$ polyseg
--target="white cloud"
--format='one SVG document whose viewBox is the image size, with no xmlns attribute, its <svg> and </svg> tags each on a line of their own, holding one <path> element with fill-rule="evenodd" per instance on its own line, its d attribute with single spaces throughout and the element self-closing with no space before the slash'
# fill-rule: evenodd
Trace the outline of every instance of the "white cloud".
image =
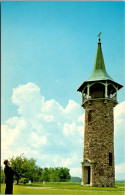
<svg viewBox="0 0 125 195">
<path fill-rule="evenodd" d="M 47 121 L 45 122 L 50 122 L 55 121 L 55 119 L 53 115 L 48 115 L 40 114 L 39 117 L 40 118 L 43 120 Z"/>
<path fill-rule="evenodd" d="M 69 100 L 69 102 L 65 110 L 66 113 L 74 115 L 75 113 L 79 113 L 80 112 L 79 107 L 81 106 L 74 101 L 73 100 Z"/>
<path fill-rule="evenodd" d="M 79 118 L 78 117 L 78 122 L 84 123 L 85 117 L 85 112 L 82 116 L 81 114 Z"/>
<path fill-rule="evenodd" d="M 25 85 L 19 85 L 17 88 L 13 89 L 12 102 L 17 105 L 22 105 L 22 103 L 34 101 L 32 102 L 36 102 L 36 98 L 35 97 L 39 98 L 37 97 L 39 97 L 40 88 L 36 85 L 33 83 L 29 83 Z"/>
<path fill-rule="evenodd" d="M 59 167 L 57 166 L 62 167 L 67 167 L 72 163 L 70 158 L 60 158 L 60 156 L 56 155 L 55 155 L 53 159 L 53 160 L 55 167 Z"/>
<path fill-rule="evenodd" d="M 125 101 L 121 103 L 116 106 L 114 110 L 114 119 L 115 129 L 115 133 L 119 133 L 119 129 L 121 132 L 122 130 L 123 132 L 124 128 L 121 128 L 121 131 L 120 128 L 119 127 L 124 125 L 125 119 Z"/>
<path fill-rule="evenodd" d="M 125 163 L 120 163 L 120 164 L 115 166 L 116 172 L 116 180 L 125 180 Z"/>
<path fill-rule="evenodd" d="M 36 148 L 37 148 L 41 145 L 47 144 L 47 137 L 45 136 L 41 136 L 34 132 L 32 132 L 29 138 L 30 138 L 30 141 L 33 147 Z"/>
<path fill-rule="evenodd" d="M 28 119 L 29 117 L 30 119 L 38 116 L 36 115 L 39 114 L 41 110 L 41 107 L 44 102 L 44 98 L 40 93 L 40 88 L 36 85 L 33 83 L 29 83 L 25 85 L 20 85 L 20 86 L 14 89 L 13 88 L 12 103 L 17 105 L 19 107 L 18 109 L 18 113 L 22 116 Z"/>
<path fill-rule="evenodd" d="M 53 99 L 51 100 L 45 101 L 45 99 L 40 92 L 40 88 L 33 83 L 29 83 L 25 85 L 21 85 L 13 90 L 12 102 L 18 106 L 18 111 L 19 117 L 15 116 L 7 120 L 2 126 L 1 135 L 2 146 L 1 160 L 24 153 L 25 156 L 30 157 L 36 158 L 38 163 L 41 167 L 50 166 L 54 167 L 57 166 L 66 166 L 71 169 L 72 176 L 81 176 L 81 163 L 83 156 L 83 149 L 84 127 L 84 111 L 79 104 L 72 100 L 69 100 L 69 102 L 65 108 L 60 105 L 60 103 Z M 123 137 L 124 128 L 123 128 L 125 113 L 124 108 L 125 102 L 121 102 L 123 103 L 117 105 L 114 111 L 115 125 L 115 138 L 116 164 L 122 163 L 123 161 Z M 116 174 L 120 170 L 116 166 Z"/>
<path fill-rule="evenodd" d="M 120 117 L 121 118 L 122 116 L 122 119 L 125 119 L 125 109 L 122 108 L 125 108 L 125 101 L 123 102 L 122 102 L 115 107 L 115 114 L 114 117 L 116 122 L 119 118 Z"/>
<path fill-rule="evenodd" d="M 116 164 L 120 164 L 120 163 L 124 162 L 125 158 L 124 148 L 125 144 L 124 145 L 125 141 L 125 130 L 124 132 L 125 126 L 125 101 L 121 103 L 116 106 L 114 110 L 114 138 L 115 154 L 115 160 Z"/>
<path fill-rule="evenodd" d="M 26 128 L 27 125 L 25 120 L 21 118 L 14 117 L 9 119 L 6 122 L 6 124 L 1 126 L 1 134 L 2 148 L 7 148 L 5 149 L 9 148 L 9 146 L 13 145 L 17 138 L 19 138 L 21 134 L 20 134 L 23 129 Z"/>
<path fill-rule="evenodd" d="M 64 126 L 64 127 L 63 131 L 64 135 L 69 136 L 75 136 L 76 130 L 77 128 L 75 122 L 74 122 L 70 124 L 69 123 L 65 123 Z"/>
<path fill-rule="evenodd" d="M 125 175 L 125 163 L 121 163 L 121 164 L 115 166 L 117 173 L 124 173 Z"/>
<path fill-rule="evenodd" d="M 74 177 L 78 177 L 82 178 L 82 169 L 80 165 L 78 166 L 80 167 L 75 167 L 70 169 L 70 174 Z"/>
<path fill-rule="evenodd" d="M 79 147 L 79 136 L 80 132 L 83 127 L 83 123 L 79 119 L 84 112 L 78 104 L 74 100 L 69 100 L 68 105 L 64 109 L 60 104 L 60 103 L 53 99 L 45 102 L 45 98 L 40 94 L 40 88 L 33 83 L 29 83 L 25 85 L 21 85 L 17 88 L 13 89 L 12 102 L 18 106 L 18 111 L 19 117 L 16 116 L 7 120 L 5 124 L 2 127 L 2 159 L 9 157 L 18 155 L 23 153 L 28 156 L 32 155 L 43 160 L 41 166 L 46 166 L 46 164 L 55 166 L 67 166 L 71 164 L 71 159 L 70 155 L 73 149 L 74 153 Z M 75 141 L 73 136 L 73 135 L 75 136 Z M 78 139 L 78 145 L 76 143 Z M 10 150 L 10 155 L 8 154 Z"/>
</svg>

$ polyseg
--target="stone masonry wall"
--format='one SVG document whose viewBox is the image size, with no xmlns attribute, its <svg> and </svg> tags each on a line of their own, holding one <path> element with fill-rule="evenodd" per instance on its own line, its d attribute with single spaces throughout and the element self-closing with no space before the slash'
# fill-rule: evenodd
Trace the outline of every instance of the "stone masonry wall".
<svg viewBox="0 0 125 195">
<path fill-rule="evenodd" d="M 85 105 L 85 120 L 84 141 L 84 153 L 83 162 L 87 159 L 94 162 L 92 172 L 92 185 L 95 186 L 114 186 L 115 184 L 115 180 L 114 159 L 114 129 L 113 108 L 113 102 L 111 101 L 106 102 L 108 103 L 104 103 L 104 100 L 93 101 L 89 102 Z M 112 162 L 113 163 L 109 164 L 109 153 L 111 153 L 112 157 Z"/>
</svg>

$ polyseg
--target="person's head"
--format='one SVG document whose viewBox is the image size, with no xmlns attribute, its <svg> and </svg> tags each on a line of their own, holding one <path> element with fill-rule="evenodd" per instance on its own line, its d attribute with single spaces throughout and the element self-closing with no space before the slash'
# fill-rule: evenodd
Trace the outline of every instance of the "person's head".
<svg viewBox="0 0 125 195">
<path fill-rule="evenodd" d="M 4 160 L 4 163 L 3 161 L 4 165 L 9 166 L 10 164 L 11 163 L 7 160 Z"/>
</svg>

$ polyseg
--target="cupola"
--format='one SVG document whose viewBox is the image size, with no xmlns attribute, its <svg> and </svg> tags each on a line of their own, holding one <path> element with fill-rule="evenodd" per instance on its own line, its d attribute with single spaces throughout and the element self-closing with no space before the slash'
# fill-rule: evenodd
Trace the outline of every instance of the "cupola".
<svg viewBox="0 0 125 195">
<path fill-rule="evenodd" d="M 109 101 L 113 101 L 115 106 L 117 103 L 117 91 L 124 86 L 114 81 L 108 74 L 106 70 L 103 55 L 101 45 L 100 33 L 98 36 L 99 36 L 99 39 L 98 44 L 96 57 L 93 71 L 92 75 L 87 79 L 89 80 L 84 81 L 77 91 L 81 92 L 82 94 L 82 106 L 85 107 L 86 102 L 91 101 L 97 100 L 97 98 L 101 100 L 105 99 L 104 100 L 104 102 Z"/>
</svg>

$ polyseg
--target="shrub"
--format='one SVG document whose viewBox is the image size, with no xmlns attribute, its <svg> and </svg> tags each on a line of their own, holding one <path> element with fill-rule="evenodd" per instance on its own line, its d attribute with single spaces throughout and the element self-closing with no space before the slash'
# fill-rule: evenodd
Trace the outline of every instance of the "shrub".
<svg viewBox="0 0 125 195">
<path fill-rule="evenodd" d="M 20 180 L 20 184 L 21 183 L 25 184 L 28 183 L 29 179 L 27 178 L 21 178 Z"/>
<path fill-rule="evenodd" d="M 1 183 L 5 183 L 5 176 L 2 166 L 1 168 L 1 175 L 0 173 L 1 177 Z"/>
</svg>

